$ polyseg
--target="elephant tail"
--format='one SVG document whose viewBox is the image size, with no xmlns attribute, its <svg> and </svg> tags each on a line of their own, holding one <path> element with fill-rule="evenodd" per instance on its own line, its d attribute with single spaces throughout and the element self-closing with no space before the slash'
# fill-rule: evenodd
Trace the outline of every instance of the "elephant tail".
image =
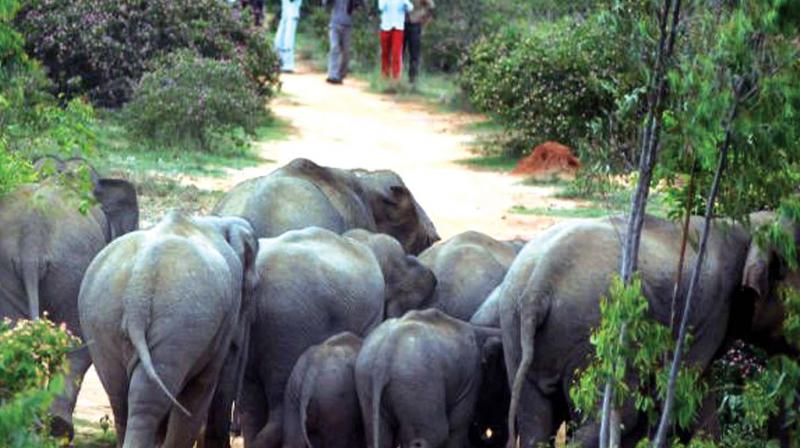
<svg viewBox="0 0 800 448">
<path fill-rule="evenodd" d="M 184 413 L 187 417 L 191 417 L 191 413 L 183 406 L 179 402 L 167 388 L 155 370 L 145 338 L 144 331 L 141 327 L 129 328 L 129 337 L 136 351 L 142 365 L 148 377 L 157 384 L 174 405 Z"/>
<path fill-rule="evenodd" d="M 21 274 L 28 301 L 29 312 L 31 321 L 39 319 L 40 311 L 40 301 L 39 286 L 40 280 L 43 276 L 46 269 L 46 264 L 36 260 L 26 259 L 21 261 Z"/>
<path fill-rule="evenodd" d="M 307 431 L 307 409 L 313 395 L 314 388 L 319 372 L 315 365 L 309 368 L 302 384 L 300 397 L 299 408 L 300 426 L 303 439 L 307 447 L 312 447 Z"/>
<path fill-rule="evenodd" d="M 152 299 L 152 282 L 147 272 L 137 266 L 133 270 L 128 287 L 123 298 L 123 302 L 125 311 L 123 317 L 123 328 L 127 333 L 139 359 L 140 363 L 150 380 L 157 384 L 174 405 L 184 413 L 187 417 L 191 417 L 191 413 L 182 405 L 178 401 L 165 385 L 155 370 L 148 345 L 146 340 L 145 331 L 150 313 L 150 306 Z M 131 364 L 130 369 L 136 364 Z M 148 285 L 143 287 L 139 285 Z"/>
<path fill-rule="evenodd" d="M 379 365 L 375 366 L 372 376 L 372 407 L 371 411 L 372 415 L 373 445 L 374 448 L 380 448 L 380 420 L 381 400 L 383 392 L 387 382 L 387 375 L 385 365 L 380 365 L 383 363 L 379 363 Z"/>
<path fill-rule="evenodd" d="M 519 404 L 523 385 L 527 377 L 534 355 L 534 338 L 538 321 L 534 306 L 526 305 L 521 306 L 519 327 L 520 328 L 519 341 L 522 353 L 520 364 L 515 373 L 511 390 L 511 397 L 508 418 L 508 431 L 509 439 L 508 446 L 512 448 L 516 446 L 517 433 L 516 428 L 516 423 Z"/>
</svg>

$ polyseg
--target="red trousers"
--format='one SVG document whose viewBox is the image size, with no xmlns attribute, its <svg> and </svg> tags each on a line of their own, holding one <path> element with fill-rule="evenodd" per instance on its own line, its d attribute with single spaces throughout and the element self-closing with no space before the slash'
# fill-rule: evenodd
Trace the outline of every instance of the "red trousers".
<svg viewBox="0 0 800 448">
<path fill-rule="evenodd" d="M 384 77 L 388 77 L 390 73 L 391 66 L 391 76 L 396 79 L 399 79 L 402 71 L 402 63 L 403 41 L 404 35 L 403 30 L 393 29 L 386 31 L 380 31 L 381 51 L 381 72 Z"/>
</svg>

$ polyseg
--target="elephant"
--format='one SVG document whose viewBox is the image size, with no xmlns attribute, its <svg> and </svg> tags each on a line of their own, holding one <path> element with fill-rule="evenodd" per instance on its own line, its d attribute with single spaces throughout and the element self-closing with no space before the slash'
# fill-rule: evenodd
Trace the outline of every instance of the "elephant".
<svg viewBox="0 0 800 448">
<path fill-rule="evenodd" d="M 408 253 L 416 255 L 440 239 L 433 224 L 398 174 L 388 170 L 370 171 L 357 169 L 347 170 L 320 166 L 309 160 L 298 158 L 267 175 L 242 182 L 231 189 L 215 206 L 213 214 L 227 216 L 231 215 L 244 217 L 251 222 L 259 238 L 276 237 L 287 231 L 313 226 L 324 228 L 340 234 L 351 229 L 360 228 L 390 235 L 397 239 Z"/>
<path fill-rule="evenodd" d="M 354 375 L 355 362 L 362 345 L 362 339 L 351 332 L 343 332 L 329 338 L 321 344 L 313 346 L 306 350 L 296 363 L 287 384 L 284 401 L 285 405 L 283 433 L 283 448 L 363 448 L 365 445 Z"/>
<path fill-rule="evenodd" d="M 220 377 L 243 375 L 244 361 L 241 356 L 231 362 L 230 348 L 247 326 L 247 314 L 252 308 L 252 294 L 258 279 L 254 264 L 259 245 L 249 224 L 241 218 L 193 217 L 172 211 L 150 229 L 131 233 L 115 241 L 98 254 L 89 267 L 80 289 L 79 302 L 80 321 L 99 377 L 109 397 L 115 422 L 118 445 L 126 448 L 162 446 L 167 447 L 192 447 L 206 419 Z"/>
<path fill-rule="evenodd" d="M 437 279 L 437 285 L 432 302 L 432 307 L 439 309 L 452 316 L 462 320 L 469 320 L 496 287 L 502 280 L 521 247 L 511 242 L 498 241 L 480 232 L 467 231 L 429 248 L 419 255 L 419 260 L 433 271 Z"/>
<path fill-rule="evenodd" d="M 479 327 L 449 316 L 436 308 L 409 312 L 400 318 L 389 319 L 376 328 L 365 340 L 356 361 L 355 377 L 368 448 L 391 448 L 397 446 L 404 448 L 460 448 L 470 446 L 470 432 L 480 392 L 488 384 L 506 384 L 503 376 L 491 377 L 504 371 L 489 364 L 503 363 L 499 329 Z"/>
<path fill-rule="evenodd" d="M 308 348 L 340 332 L 348 331 L 363 338 L 387 316 L 393 317 L 421 306 L 430 298 L 436 282 L 432 273 L 412 256 L 406 254 L 398 242 L 389 236 L 358 230 L 343 236 L 322 228 L 311 227 L 287 232 L 277 238 L 261 239 L 257 263 L 260 281 L 255 293 L 255 312 L 248 362 L 240 405 L 242 430 L 247 447 L 281 447 L 285 388 L 292 369 L 300 355 Z"/>
<path fill-rule="evenodd" d="M 588 365 L 594 349 L 589 340 L 591 331 L 600 323 L 599 301 L 607 292 L 612 278 L 620 266 L 621 246 L 627 227 L 626 215 L 606 218 L 568 222 L 549 231 L 549 240 L 544 244 L 529 243 L 517 257 L 499 288 L 498 297 L 505 359 L 512 396 L 508 424 L 510 433 L 515 435 L 518 427 L 521 447 L 531 447 L 550 442 L 562 421 L 578 417 L 568 395 L 576 373 Z M 783 313 L 781 302 L 775 293 L 781 283 L 799 284 L 795 275 L 787 275 L 784 263 L 772 248 L 761 249 L 746 226 L 731 221 L 715 220 L 709 236 L 708 247 L 689 324 L 693 340 L 684 357 L 686 363 L 704 372 L 720 349 L 732 338 L 742 337 L 770 350 L 788 350 L 788 345 L 780 334 Z M 682 238 L 682 223 L 646 216 L 642 233 L 638 267 L 651 317 L 664 325 L 670 326 L 672 302 Z M 635 435 L 642 432 L 643 419 L 630 401 L 620 408 L 623 447 L 635 443 Z M 682 310 L 692 270 L 697 261 L 696 246 L 688 244 L 676 308 Z M 599 423 L 590 419 L 574 431 L 573 440 L 586 448 L 598 445 Z M 704 225 L 702 217 L 691 217 L 688 241 L 698 241 Z M 753 226 L 770 221 L 775 217 L 766 211 L 749 216 Z M 797 241 L 799 235 L 794 224 L 783 223 Z"/>
<path fill-rule="evenodd" d="M 64 187 L 54 179 L 44 179 L 37 184 L 25 185 L 0 197 L 0 295 L 0 319 L 36 319 L 46 312 L 50 320 L 65 323 L 68 330 L 75 336 L 83 337 L 78 317 L 78 291 L 85 271 L 96 254 L 115 238 L 137 229 L 139 210 L 135 188 L 124 180 L 93 177 L 93 197 L 98 202 L 83 214 L 78 194 Z M 58 436 L 74 437 L 72 415 L 84 374 L 92 363 L 86 346 L 68 353 L 69 369 L 65 382 L 65 389 L 55 400 L 51 408 L 51 431 Z"/>
</svg>

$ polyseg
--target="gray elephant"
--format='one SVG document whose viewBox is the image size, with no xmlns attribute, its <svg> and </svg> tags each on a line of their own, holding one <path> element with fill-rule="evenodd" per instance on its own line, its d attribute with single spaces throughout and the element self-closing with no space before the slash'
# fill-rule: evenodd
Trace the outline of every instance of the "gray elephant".
<svg viewBox="0 0 800 448">
<path fill-rule="evenodd" d="M 391 448 L 399 445 L 403 448 L 460 448 L 470 446 L 469 435 L 481 389 L 488 383 L 503 384 L 506 378 L 492 377 L 487 373 L 502 373 L 500 369 L 492 368 L 491 364 L 502 363 L 500 333 L 498 329 L 475 326 L 451 317 L 436 309 L 409 312 L 401 318 L 388 320 L 375 329 L 365 340 L 356 362 L 356 383 L 368 448 Z"/>
<path fill-rule="evenodd" d="M 330 337 L 321 344 L 309 347 L 297 361 L 286 386 L 283 437 L 283 448 L 359 448 L 365 445 L 354 375 L 355 361 L 362 344 L 362 339 L 352 333 L 346 332 Z"/>
<path fill-rule="evenodd" d="M 469 231 L 457 235 L 444 242 L 434 245 L 420 254 L 419 260 L 433 271 L 437 279 L 437 285 L 431 306 L 461 320 L 469 320 L 487 298 L 497 285 L 501 283 L 507 271 L 522 246 L 509 242 L 498 241 L 480 232 Z"/>
<path fill-rule="evenodd" d="M 80 200 L 75 192 L 66 189 L 50 178 L 37 185 L 25 185 L 12 192 L 0 197 L 0 295 L 0 319 L 38 318 L 42 312 L 48 312 L 48 318 L 56 322 L 64 322 L 74 335 L 82 337 L 77 306 L 80 283 L 88 266 L 96 254 L 115 238 L 138 228 L 138 209 L 136 192 L 131 184 L 122 180 L 95 177 L 93 192 L 98 204 L 85 213 L 80 212 Z M 55 401 L 51 410 L 53 415 L 52 430 L 55 435 L 73 437 L 72 416 L 82 379 L 91 362 L 88 350 L 84 347 L 70 353 L 68 357 L 70 368 L 65 383 L 65 390 Z"/>
<path fill-rule="evenodd" d="M 229 353 L 232 345 L 247 326 L 247 314 L 251 307 L 253 289 L 257 281 L 255 262 L 258 246 L 249 223 L 239 218 L 192 218 L 172 211 L 151 229 L 132 233 L 112 243 L 97 256 L 90 266 L 82 283 L 79 300 L 80 320 L 97 372 L 110 400 L 115 421 L 118 444 L 126 448 L 155 446 L 161 442 L 166 447 L 192 447 L 205 420 L 219 379 L 232 369 L 243 373 L 244 363 L 241 358 L 232 362 Z"/>
<path fill-rule="evenodd" d="M 312 227 L 301 230 L 289 231 L 277 238 L 260 240 L 260 250 L 257 261 L 260 282 L 256 292 L 256 314 L 253 326 L 248 364 L 240 406 L 243 437 L 248 447 L 280 447 L 284 414 L 284 391 L 292 368 L 303 351 L 337 333 L 349 331 L 363 338 L 387 316 L 392 317 L 421 306 L 430 296 L 435 286 L 435 276 L 412 256 L 406 255 L 398 242 L 388 235 L 374 234 L 360 230 L 342 236 L 325 229 Z"/>
<path fill-rule="evenodd" d="M 434 226 L 422 208 L 397 174 L 387 170 L 382 171 L 348 170 L 320 166 L 307 159 L 297 159 L 267 175 L 240 183 L 225 195 L 215 207 L 214 214 L 228 216 L 232 215 L 244 217 L 251 222 L 259 238 L 277 236 L 287 231 L 313 226 L 324 228 L 340 234 L 350 229 L 361 228 L 390 235 L 396 238 L 408 253 L 417 254 L 439 239 Z"/>
<path fill-rule="evenodd" d="M 586 367 L 593 349 L 589 341 L 590 331 L 600 323 L 599 298 L 607 293 L 611 277 L 618 272 L 627 221 L 626 216 L 564 223 L 551 230 L 548 244 L 529 243 L 516 259 L 499 289 L 500 316 L 509 383 L 512 387 L 512 402 L 509 414 L 509 431 L 518 430 L 522 447 L 531 447 L 550 442 L 562 421 L 576 417 L 568 393 L 576 372 Z M 744 337 L 771 349 L 789 347 L 779 334 L 782 323 L 782 302 L 773 294 L 785 277 L 784 264 L 772 249 L 762 250 L 755 243 L 749 231 L 739 224 L 717 221 L 710 235 L 707 257 L 702 268 L 698 294 L 694 303 L 691 322 L 692 343 L 685 356 L 686 362 L 704 371 L 728 337 Z M 672 298 L 682 235 L 682 224 L 647 216 L 644 224 L 639 255 L 639 268 L 651 316 L 664 325 L 669 325 Z M 632 436 L 644 422 L 630 402 L 621 407 L 624 446 L 634 441 Z M 598 422 L 590 421 L 575 430 L 574 440 L 585 447 L 597 446 Z M 681 309 L 696 258 L 695 246 L 688 244 L 677 309 Z M 690 241 L 697 241 L 703 226 L 702 218 L 694 217 L 690 225 Z M 756 225 L 770 219 L 770 214 L 751 215 L 751 224 Z M 788 226 L 797 240 L 798 234 L 794 226 Z"/>
</svg>

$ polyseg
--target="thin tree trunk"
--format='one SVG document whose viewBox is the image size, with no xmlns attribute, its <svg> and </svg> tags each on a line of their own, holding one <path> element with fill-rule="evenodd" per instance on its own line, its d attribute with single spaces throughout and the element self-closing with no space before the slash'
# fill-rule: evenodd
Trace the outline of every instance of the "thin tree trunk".
<svg viewBox="0 0 800 448">
<path fill-rule="evenodd" d="M 694 198 L 697 165 L 696 158 L 692 165 L 692 169 L 687 194 L 687 201 L 685 209 L 685 214 L 682 232 L 681 248 L 680 252 L 679 261 L 677 267 L 677 274 L 672 297 L 670 319 L 670 328 L 674 331 L 676 323 L 677 304 L 677 300 L 683 276 L 683 266 L 685 259 L 685 255 L 688 238 L 689 227 L 691 218 L 693 198 Z"/>
<path fill-rule="evenodd" d="M 676 382 L 682 358 L 688 323 L 691 313 L 692 304 L 700 278 L 703 263 L 707 250 L 707 244 L 713 218 L 713 213 L 721 179 L 727 164 L 727 158 L 731 142 L 733 123 L 738 111 L 741 83 L 735 87 L 734 100 L 726 125 L 724 141 L 720 153 L 710 193 L 707 199 L 704 222 L 700 245 L 685 302 L 673 359 L 670 368 L 666 397 L 664 403 L 657 432 L 652 447 L 659 448 L 666 446 L 667 436 L 669 430 L 672 410 L 674 405 Z"/>
<path fill-rule="evenodd" d="M 640 241 L 650 186 L 660 144 L 660 136 L 663 119 L 663 102 L 666 95 L 666 68 L 674 48 L 680 16 L 681 0 L 664 0 L 659 19 L 659 42 L 656 55 L 656 68 L 651 89 L 647 115 L 645 121 L 639 167 L 639 179 L 636 190 L 631 200 L 631 210 L 624 242 L 620 277 L 625 285 L 629 285 L 637 266 Z M 599 448 L 608 448 L 611 438 L 619 440 L 620 425 L 611 425 L 610 421 L 613 405 L 614 387 L 610 377 L 605 385 L 599 437 Z M 624 344 L 627 326 L 623 322 L 620 332 L 619 344 Z"/>
</svg>

